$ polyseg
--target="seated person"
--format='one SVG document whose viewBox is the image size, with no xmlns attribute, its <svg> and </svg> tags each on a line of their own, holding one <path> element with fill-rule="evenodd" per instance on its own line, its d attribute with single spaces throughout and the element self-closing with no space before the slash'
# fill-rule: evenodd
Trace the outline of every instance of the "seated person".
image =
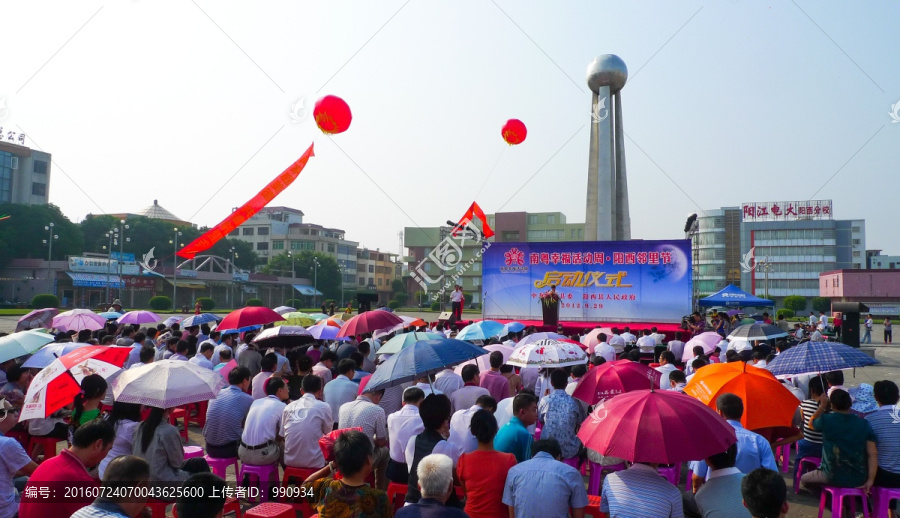
<svg viewBox="0 0 900 518">
<path fill-rule="evenodd" d="M 537 422 L 537 405 L 538 399 L 533 393 L 523 392 L 513 398 L 512 410 L 514 415 L 498 432 L 493 444 L 498 451 L 514 454 L 518 462 L 524 462 L 530 458 L 533 437 L 526 428 Z"/>
<path fill-rule="evenodd" d="M 105 480 L 104 476 L 105 470 L 112 460 L 121 456 L 131 455 L 133 448 L 133 443 L 134 433 L 141 421 L 141 404 L 120 402 L 113 403 L 113 408 L 107 419 L 114 427 L 116 431 L 116 438 L 110 451 L 100 464 L 98 468 L 98 474 L 101 480 Z"/>
<path fill-rule="evenodd" d="M 184 482 L 192 473 L 205 472 L 211 472 L 205 459 L 201 457 L 192 458 L 185 461 L 184 456 L 183 444 L 178 429 L 170 423 L 168 419 L 172 409 L 152 408 L 148 417 L 138 427 L 135 433 L 132 454 L 138 457 L 144 458 L 150 464 L 151 478 L 154 482 Z"/>
<path fill-rule="evenodd" d="M 209 457 L 225 459 L 238 457 L 238 450 L 245 420 L 253 401 L 252 396 L 246 393 L 251 383 L 249 370 L 244 367 L 237 366 L 228 373 L 228 379 L 229 385 L 220 391 L 215 399 L 209 401 L 207 409 L 206 419 L 202 432 L 206 445 L 206 452 Z"/>
<path fill-rule="evenodd" d="M 405 456 L 409 469 L 408 485 L 406 497 L 406 502 L 415 503 L 421 498 L 417 484 L 417 468 L 419 463 L 424 457 L 433 453 L 441 453 L 451 458 L 455 464 L 462 452 L 459 447 L 445 440 L 449 435 L 451 408 L 450 399 L 444 394 L 431 394 L 424 399 L 419 407 L 419 413 L 424 429 L 421 433 L 410 438 L 405 449 Z M 448 505 L 462 508 L 455 493 L 449 496 Z"/>
<path fill-rule="evenodd" d="M 4 435 L 16 425 L 18 415 L 13 406 L 4 399 L 0 397 L 0 459 L 2 459 L 0 473 L 0 517 L 7 518 L 15 516 L 18 506 L 13 480 L 18 475 L 24 476 L 31 475 L 38 466 L 28 455 L 20 443 L 15 439 Z"/>
<path fill-rule="evenodd" d="M 683 517 L 683 506 L 681 492 L 658 473 L 658 465 L 650 463 L 635 463 L 628 469 L 607 474 L 603 482 L 601 493 L 601 512 L 620 518 L 668 517 L 679 518 Z"/>
<path fill-rule="evenodd" d="M 879 407 L 877 411 L 866 417 L 876 437 L 878 460 L 878 466 L 875 481 L 876 487 L 891 488 L 900 488 L 900 432 L 900 423 L 895 417 L 898 412 L 898 400 L 900 400 L 900 393 L 896 384 L 888 379 L 875 382 L 873 389 L 875 399 Z M 896 506 L 896 502 L 892 502 L 892 506 Z"/>
<path fill-rule="evenodd" d="M 392 514 L 392 507 L 385 492 L 371 487 L 364 481 L 373 470 L 374 452 L 371 439 L 364 433 L 351 430 L 340 435 L 335 441 L 333 449 L 334 461 L 307 478 L 302 486 L 308 502 L 313 505 L 320 516 L 352 516 L 356 518 L 389 518 Z M 339 471 L 343 477 L 339 480 L 333 480 L 334 471 Z"/>
<path fill-rule="evenodd" d="M 494 449 L 494 438 L 498 430 L 497 422 L 492 412 L 480 408 L 471 417 L 470 431 L 477 441 L 477 450 L 459 456 L 457 471 L 460 484 L 466 496 L 465 511 L 470 518 L 491 518 L 505 515 L 507 508 L 502 502 L 504 484 L 510 469 L 517 464 L 516 459 L 512 454 L 499 452 Z"/>
<path fill-rule="evenodd" d="M 786 483 L 779 472 L 763 468 L 758 468 L 745 476 L 741 484 L 741 491 L 744 505 L 754 518 L 786 518 L 788 510 Z"/>
<path fill-rule="evenodd" d="M 584 518 L 584 508 L 589 504 L 584 482 L 579 472 L 574 468 L 561 462 L 561 449 L 555 439 L 543 439 L 535 442 L 532 447 L 533 458 L 520 463 L 510 469 L 505 481 L 502 499 L 502 503 L 508 506 L 508 517 L 513 518 L 552 517 L 565 517 L 571 508 L 573 518 Z M 657 475 L 658 479 L 678 492 L 673 486 Z"/>
<path fill-rule="evenodd" d="M 211 473 L 198 473 L 192 475 L 185 481 L 183 486 L 186 490 L 181 497 L 177 500 L 174 508 L 179 516 L 195 518 L 222 518 L 227 494 L 225 480 Z"/>
<path fill-rule="evenodd" d="M 705 459 L 711 471 L 709 481 L 700 488 L 695 495 L 684 493 L 684 510 L 705 517 L 750 518 L 750 514 L 742 503 L 741 484 L 745 475 L 734 467 L 737 453 L 737 446 L 735 442 L 724 452 L 715 454 Z"/>
<path fill-rule="evenodd" d="M 472 516 L 457 508 L 444 505 L 451 494 L 455 494 L 452 459 L 442 454 L 432 454 L 423 458 L 419 463 L 417 469 L 418 486 L 422 497 L 417 503 L 410 504 L 400 509 L 395 516 L 399 518 L 436 518 L 440 517 L 453 518 L 466 518 Z"/>
<path fill-rule="evenodd" d="M 285 441 L 285 465 L 293 467 L 302 467 L 319 469 L 326 464 L 322 451 L 318 444 L 318 440 L 324 435 L 332 432 L 334 422 L 330 406 L 322 400 L 323 396 L 323 385 L 321 377 L 309 374 L 305 377 L 302 384 L 303 388 L 301 397 L 287 405 L 283 412 L 282 419 Z"/>
<path fill-rule="evenodd" d="M 116 458 L 108 464 L 104 474 L 102 486 L 106 494 L 95 499 L 92 504 L 77 511 L 71 518 L 128 517 L 140 515 L 146 505 L 146 493 L 131 488 L 147 487 L 150 479 L 150 465 L 143 459 L 128 455 L 124 455 Z"/>
</svg>

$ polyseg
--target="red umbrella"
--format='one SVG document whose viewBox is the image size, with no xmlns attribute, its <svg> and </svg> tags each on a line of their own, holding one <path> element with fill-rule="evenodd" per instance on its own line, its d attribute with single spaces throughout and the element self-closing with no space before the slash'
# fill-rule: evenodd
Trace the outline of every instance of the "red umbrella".
<svg viewBox="0 0 900 518">
<path fill-rule="evenodd" d="M 284 319 L 281 315 L 266 307 L 246 307 L 229 313 L 218 325 L 217 329 L 224 330 L 237 329 L 249 326 L 270 324 Z"/>
<path fill-rule="evenodd" d="M 44 418 L 74 401 L 75 395 L 81 391 L 81 382 L 87 375 L 98 374 L 107 379 L 120 371 L 131 351 L 131 347 L 84 346 L 56 359 L 36 375 L 29 386 L 20 418 L 20 422 L 35 418 Z"/>
<path fill-rule="evenodd" d="M 579 383 L 572 396 L 593 405 L 599 402 L 630 391 L 660 388 L 661 373 L 645 365 L 627 360 L 618 360 L 605 363 L 589 370 Z"/>
<path fill-rule="evenodd" d="M 337 338 L 350 337 L 356 335 L 367 333 L 371 333 L 377 330 L 389 328 L 401 323 L 402 325 L 403 321 L 399 316 L 387 311 L 367 311 L 348 320 L 342 327 L 340 331 L 337 335 Z"/>
<path fill-rule="evenodd" d="M 713 410 L 691 397 L 672 391 L 641 390 L 629 392 L 599 403 L 583 423 L 577 435 L 586 447 L 606 456 L 618 457 L 633 462 L 671 464 L 706 458 L 710 455 L 726 451 L 736 440 L 735 429 Z"/>
</svg>

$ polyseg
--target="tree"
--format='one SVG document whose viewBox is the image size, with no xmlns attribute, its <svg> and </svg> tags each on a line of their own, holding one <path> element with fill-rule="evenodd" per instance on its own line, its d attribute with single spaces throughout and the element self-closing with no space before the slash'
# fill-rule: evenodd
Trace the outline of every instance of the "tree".
<svg viewBox="0 0 900 518">
<path fill-rule="evenodd" d="M 62 260 L 68 255 L 76 255 L 82 252 L 83 244 L 83 236 L 78 226 L 65 217 L 56 205 L 27 205 L 6 203 L 0 205 L 0 215 L 9 215 L 10 218 L 0 222 L 0 268 L 5 267 L 12 258 L 24 258 L 47 259 L 49 248 L 44 242 L 50 235 L 49 231 L 44 230 L 44 226 L 54 223 L 53 232 L 58 238 L 53 240 L 52 260 Z"/>
<path fill-rule="evenodd" d="M 339 299 L 341 292 L 341 276 L 339 267 L 335 258 L 323 253 L 309 251 L 295 252 L 293 258 L 294 277 L 303 278 L 314 280 L 317 289 L 324 294 L 325 298 Z M 274 257 L 261 269 L 261 273 L 291 277 L 292 260 L 286 252 Z M 314 257 L 320 264 L 316 270 L 313 263 Z"/>
<path fill-rule="evenodd" d="M 392 293 L 395 294 L 402 293 L 406 293 L 405 285 L 402 280 L 398 279 L 391 280 L 391 285 Z"/>
<path fill-rule="evenodd" d="M 807 305 L 807 300 L 805 297 L 797 295 L 792 295 L 784 298 L 783 302 L 783 306 L 788 309 L 790 309 L 797 313 L 806 309 Z"/>
<path fill-rule="evenodd" d="M 824 297 L 814 297 L 811 302 L 812 309 L 821 313 L 828 313 L 831 309 L 831 299 Z"/>
</svg>

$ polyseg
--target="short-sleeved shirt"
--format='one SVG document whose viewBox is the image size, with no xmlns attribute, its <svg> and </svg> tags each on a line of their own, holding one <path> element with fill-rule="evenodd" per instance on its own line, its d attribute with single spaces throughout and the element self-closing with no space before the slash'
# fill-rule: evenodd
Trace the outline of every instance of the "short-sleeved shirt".
<svg viewBox="0 0 900 518">
<path fill-rule="evenodd" d="M 50 502 L 43 502 L 41 498 L 28 498 L 29 487 L 40 488 L 44 483 L 47 488 L 52 483 L 63 483 L 70 484 L 75 483 L 82 487 L 99 486 L 99 482 L 92 478 L 83 464 L 73 453 L 66 449 L 56 456 L 41 463 L 29 478 L 19 508 L 19 518 L 38 518 L 70 516 L 80 509 L 91 504 L 93 499 L 87 498 L 61 499 Z"/>
<path fill-rule="evenodd" d="M 474 451 L 460 456 L 457 465 L 457 472 L 459 480 L 463 483 L 466 489 L 466 498 L 465 512 L 472 518 L 490 518 L 506 516 L 507 509 L 502 500 L 505 482 L 509 471 L 517 462 L 514 456 L 508 453 L 483 451 Z"/>
<path fill-rule="evenodd" d="M 820 468 L 825 474 L 831 484 L 841 487 L 857 487 L 863 485 L 868 478 L 866 445 L 867 441 L 878 441 L 869 423 L 865 420 L 854 415 L 835 412 L 830 414 L 823 415 L 813 420 L 813 425 L 816 430 L 821 430 L 823 435 L 822 462 Z"/>
<path fill-rule="evenodd" d="M 385 492 L 371 487 L 367 484 L 357 487 L 347 486 L 341 481 L 328 478 L 323 478 L 310 482 L 304 483 L 308 502 L 314 505 L 319 516 L 339 518 L 390 518 L 392 514 L 392 508 Z"/>
<path fill-rule="evenodd" d="M 531 457 L 531 447 L 533 440 L 532 434 L 528 432 L 523 423 L 514 415 L 508 423 L 499 430 L 494 439 L 494 446 L 496 450 L 507 453 L 512 453 L 520 463 L 530 459 Z"/>
<path fill-rule="evenodd" d="M 387 432 L 386 417 L 384 409 L 374 403 L 367 397 L 363 395 L 358 397 L 354 400 L 341 406 L 339 414 L 339 429 L 355 427 L 361 427 L 364 433 L 374 441 L 376 438 L 381 439 L 387 439 Z"/>
<path fill-rule="evenodd" d="M 643 464 L 636 464 L 630 468 L 609 474 L 605 477 L 601 492 L 601 511 L 618 518 L 643 518 L 648 517 L 665 518 L 683 518 L 682 496 L 678 489 L 660 476 L 656 469 Z"/>
<path fill-rule="evenodd" d="M 282 419 L 286 404 L 274 396 L 268 396 L 253 402 L 248 413 L 241 439 L 248 446 L 259 446 L 275 440 L 277 435 L 284 436 L 284 431 Z"/>
<path fill-rule="evenodd" d="M 16 514 L 17 506 L 15 500 L 15 494 L 14 487 L 12 482 L 16 472 L 29 464 L 31 460 L 17 440 L 4 436 L 0 436 L 0 518 L 10 518 Z"/>
<path fill-rule="evenodd" d="M 560 446 L 563 458 L 572 458 L 577 455 L 581 447 L 581 442 L 576 435 L 577 427 L 586 419 L 582 407 L 562 389 L 554 389 L 549 396 L 542 399 L 539 406 L 539 415 L 543 424 L 541 438 L 552 438 L 557 440 Z"/>
<path fill-rule="evenodd" d="M 489 371 L 481 374 L 480 385 L 481 387 L 487 389 L 491 396 L 498 402 L 509 397 L 509 382 L 503 375 L 498 372 Z"/>
<path fill-rule="evenodd" d="M 334 423 L 329 405 L 316 399 L 313 394 L 304 394 L 301 398 L 287 405 L 283 413 L 282 419 L 284 428 L 285 446 L 284 462 L 289 466 L 298 467 L 321 468 L 326 464 L 324 457 L 318 443 L 319 438 L 331 431 Z"/>
<path fill-rule="evenodd" d="M 556 460 L 545 452 L 539 452 L 533 459 L 516 465 L 509 470 L 504 487 L 502 503 L 514 507 L 515 518 L 549 517 L 566 516 L 569 508 L 579 509 L 587 506 L 588 498 L 583 479 L 576 469 Z"/>
<path fill-rule="evenodd" d="M 809 420 L 817 410 L 819 405 L 818 401 L 814 399 L 807 399 L 802 401 L 800 406 L 801 410 L 802 424 L 802 429 L 804 437 L 806 441 L 818 444 L 822 444 L 822 435 L 821 431 L 809 428 Z"/>
<path fill-rule="evenodd" d="M 242 433 L 243 423 L 253 402 L 253 398 L 234 385 L 230 385 L 221 390 L 215 399 L 210 401 L 208 405 L 205 424 L 202 432 L 207 444 L 215 446 L 223 446 L 240 440 Z"/>
<path fill-rule="evenodd" d="M 900 406 L 894 405 L 885 405 L 866 417 L 876 437 L 879 467 L 887 471 L 900 474 L 900 420 L 897 416 L 900 412 Z"/>
</svg>

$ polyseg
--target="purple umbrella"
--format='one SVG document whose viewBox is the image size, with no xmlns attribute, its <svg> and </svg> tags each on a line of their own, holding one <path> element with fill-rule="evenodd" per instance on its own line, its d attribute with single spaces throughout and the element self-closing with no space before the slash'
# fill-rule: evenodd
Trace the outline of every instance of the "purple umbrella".
<svg viewBox="0 0 900 518">
<path fill-rule="evenodd" d="M 44 308 L 32 311 L 19 319 L 16 328 L 16 332 L 31 328 L 48 328 L 51 326 L 53 318 L 59 314 L 59 310 L 55 308 Z"/>
<path fill-rule="evenodd" d="M 53 318 L 52 322 L 52 326 L 58 330 L 64 332 L 70 330 L 80 331 L 85 329 L 92 330 L 98 330 L 103 328 L 106 323 L 106 319 L 87 309 L 75 309 L 60 314 Z"/>
<path fill-rule="evenodd" d="M 162 318 L 158 315 L 150 311 L 139 310 L 137 311 L 130 311 L 121 316 L 117 321 L 119 324 L 137 324 L 161 322 Z"/>
<path fill-rule="evenodd" d="M 733 310 L 728 310 L 726 313 L 727 316 L 732 317 L 736 315 L 744 313 L 742 312 L 744 311 L 737 309 L 731 309 Z"/>
<path fill-rule="evenodd" d="M 313 337 L 319 340 L 336 340 L 340 328 L 323 324 L 319 324 L 308 327 L 307 330 Z"/>
</svg>

